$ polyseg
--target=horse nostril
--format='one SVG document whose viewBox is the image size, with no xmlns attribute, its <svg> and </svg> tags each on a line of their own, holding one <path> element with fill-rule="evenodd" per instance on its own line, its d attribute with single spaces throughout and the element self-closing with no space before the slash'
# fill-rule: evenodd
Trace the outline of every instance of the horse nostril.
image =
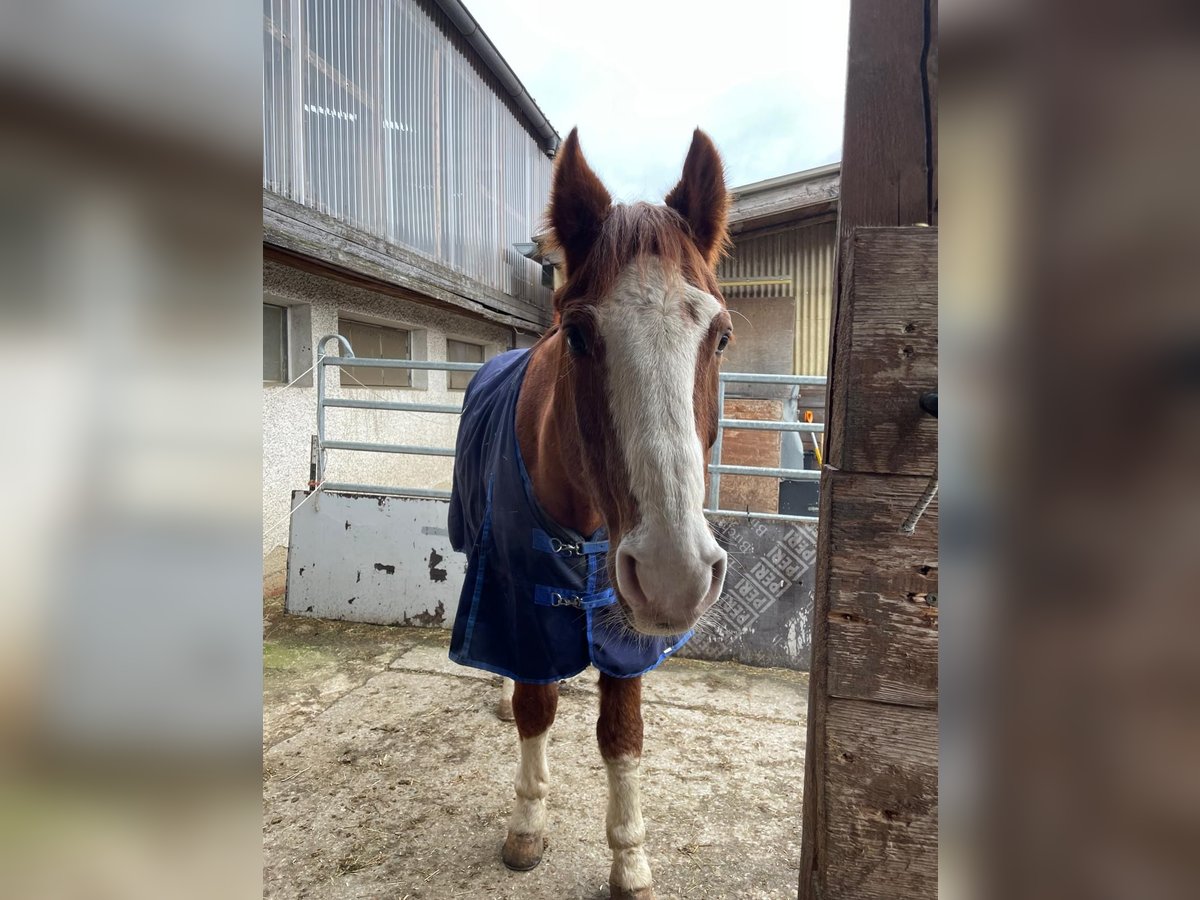
<svg viewBox="0 0 1200 900">
<path fill-rule="evenodd" d="M 717 584 L 722 582 L 725 576 L 728 558 L 726 553 L 719 551 L 719 555 L 713 563 L 711 568 L 712 574 L 712 583 Z"/>
<path fill-rule="evenodd" d="M 618 584 L 627 601 L 635 605 L 644 603 L 646 599 L 637 572 L 637 561 L 633 554 L 625 550 L 620 549 L 617 556 L 617 568 Z"/>
<path fill-rule="evenodd" d="M 723 553 L 712 565 L 711 570 L 711 579 L 708 593 L 705 599 L 705 606 L 711 605 L 717 598 L 723 588 L 723 584 L 726 573 L 727 563 L 727 556 Z"/>
</svg>

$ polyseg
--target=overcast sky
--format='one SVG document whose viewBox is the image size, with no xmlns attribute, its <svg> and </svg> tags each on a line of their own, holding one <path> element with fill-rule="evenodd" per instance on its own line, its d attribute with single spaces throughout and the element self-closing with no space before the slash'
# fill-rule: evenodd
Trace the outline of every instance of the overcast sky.
<svg viewBox="0 0 1200 900">
<path fill-rule="evenodd" d="M 678 178 L 693 128 L 700 126 L 711 135 L 724 156 L 730 187 L 838 161 L 841 153 L 848 0 L 741 0 L 709 4 L 652 0 L 608 0 L 554 4 L 508 0 L 464 0 L 465 4 L 563 138 L 577 124 L 584 154 L 617 200 L 660 200 Z"/>
</svg>

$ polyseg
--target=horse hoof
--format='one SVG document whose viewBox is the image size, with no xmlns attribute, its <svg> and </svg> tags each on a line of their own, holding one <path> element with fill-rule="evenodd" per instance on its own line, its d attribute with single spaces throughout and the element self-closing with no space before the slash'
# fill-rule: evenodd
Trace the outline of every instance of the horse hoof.
<svg viewBox="0 0 1200 900">
<path fill-rule="evenodd" d="M 546 842 L 542 834 L 520 834 L 509 831 L 502 852 L 502 860 L 509 869 L 516 871 L 529 871 L 536 867 L 541 861 Z"/>
<path fill-rule="evenodd" d="M 503 698 L 497 703 L 496 712 L 498 718 L 504 721 L 514 721 L 515 717 L 511 698 Z"/>
<path fill-rule="evenodd" d="M 655 900 L 655 894 L 652 886 L 635 889 L 622 888 L 610 882 L 610 896 L 611 900 Z"/>
</svg>

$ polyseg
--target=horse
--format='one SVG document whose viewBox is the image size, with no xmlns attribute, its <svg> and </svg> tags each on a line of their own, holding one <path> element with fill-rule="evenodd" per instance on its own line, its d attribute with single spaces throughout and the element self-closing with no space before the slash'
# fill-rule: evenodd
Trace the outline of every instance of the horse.
<svg viewBox="0 0 1200 900">
<path fill-rule="evenodd" d="M 723 589 L 728 556 L 715 539 L 703 512 L 709 456 L 717 435 L 719 366 L 733 327 L 715 275 L 715 264 L 728 247 L 728 199 L 722 160 L 710 137 L 696 128 L 678 183 L 661 203 L 616 204 L 581 152 L 577 129 L 573 129 L 555 157 L 547 219 L 552 241 L 565 258 L 565 280 L 553 296 L 553 324 L 532 348 L 504 353 L 482 366 L 469 383 L 460 420 L 449 522 L 452 546 L 470 556 L 449 653 L 452 660 L 503 676 L 502 715 L 511 708 L 521 748 L 513 807 L 500 857 L 511 870 L 526 871 L 540 864 L 544 848 L 549 787 L 546 741 L 557 710 L 558 684 L 591 665 L 599 669 L 598 745 L 609 778 L 606 832 L 612 855 L 609 890 L 614 900 L 652 900 L 654 893 L 640 802 L 640 762 L 643 748 L 642 677 L 680 648 Z"/>
</svg>

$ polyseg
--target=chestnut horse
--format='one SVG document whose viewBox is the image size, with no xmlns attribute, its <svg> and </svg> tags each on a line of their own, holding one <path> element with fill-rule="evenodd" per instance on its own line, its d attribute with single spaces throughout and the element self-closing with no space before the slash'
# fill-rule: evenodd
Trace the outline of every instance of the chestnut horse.
<svg viewBox="0 0 1200 900">
<path fill-rule="evenodd" d="M 548 218 L 554 241 L 565 257 L 565 282 L 554 296 L 554 327 L 529 351 L 509 351 L 526 368 L 512 398 L 522 471 L 542 513 L 572 534 L 607 536 L 606 543 L 582 538 L 575 548 L 602 547 L 587 583 L 596 587 L 595 566 L 607 567 L 608 590 L 584 595 L 574 615 L 594 597 L 641 648 L 660 641 L 648 664 L 636 663 L 636 674 L 611 675 L 600 662 L 598 744 L 608 775 L 607 837 L 613 856 L 609 880 L 612 897 L 648 900 L 654 896 L 638 792 L 642 747 L 641 676 L 679 646 L 722 591 L 727 557 L 714 538 L 703 513 L 708 456 L 716 437 L 718 366 L 733 329 L 713 269 L 727 245 L 727 196 L 721 159 L 710 139 L 697 128 L 679 182 L 661 204 L 615 204 L 584 158 L 574 129 L 557 153 Z M 549 781 L 545 742 L 556 713 L 559 677 L 506 681 L 500 709 L 511 708 L 521 744 L 515 803 L 501 857 L 511 869 L 530 870 L 542 860 Z M 505 675 L 515 669 L 479 661 L 452 644 L 452 658 Z M 458 642 L 480 630 L 472 610 Z M 547 607 L 580 600 L 554 594 Z M 477 603 L 486 576 L 481 569 L 473 596 Z M 512 641 L 526 641 L 525 630 L 513 629 Z M 590 607 L 586 639 L 594 639 Z M 487 441 L 460 433 L 460 442 Z M 463 412 L 476 403 L 469 392 Z"/>
</svg>

